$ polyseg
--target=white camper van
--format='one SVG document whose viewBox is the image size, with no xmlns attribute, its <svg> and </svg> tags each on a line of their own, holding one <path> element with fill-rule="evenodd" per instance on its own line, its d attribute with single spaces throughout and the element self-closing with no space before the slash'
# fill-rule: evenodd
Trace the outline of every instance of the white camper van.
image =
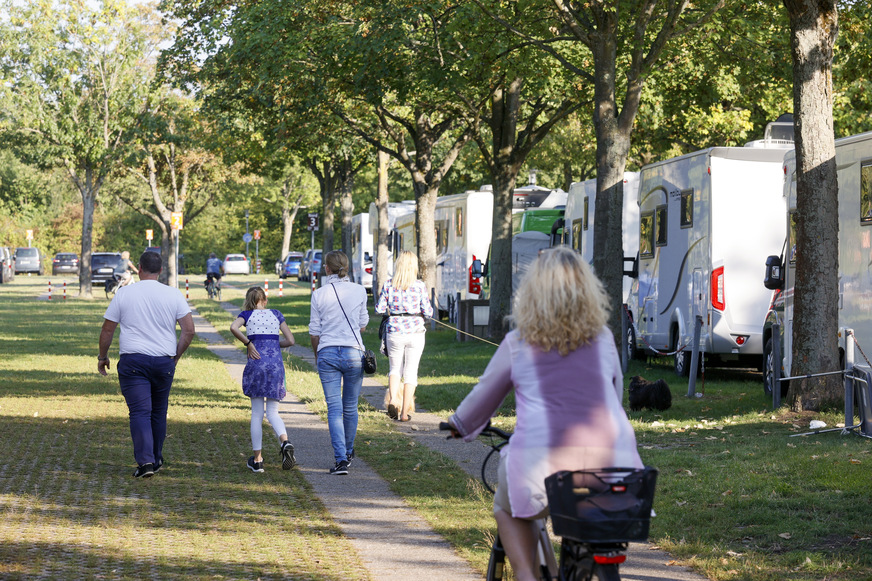
<svg viewBox="0 0 872 581">
<path fill-rule="evenodd" d="M 437 198 L 434 215 L 436 232 L 436 303 L 440 311 L 448 312 L 452 310 L 458 294 L 461 300 L 476 299 L 480 298 L 482 291 L 481 278 L 473 276 L 472 267 L 473 260 L 486 260 L 492 236 L 493 194 L 487 185 L 483 190 L 466 192 Z"/>
<path fill-rule="evenodd" d="M 853 329 L 855 342 L 872 357 L 872 248 L 872 132 L 836 139 L 836 161 L 838 180 L 839 243 L 839 329 Z M 766 261 L 767 268 L 766 283 L 769 289 L 779 289 L 764 323 L 763 335 L 766 364 L 764 368 L 764 391 L 771 395 L 773 368 L 772 352 L 773 346 L 772 323 L 780 323 L 782 333 L 783 377 L 791 375 L 793 326 L 794 288 L 796 263 L 794 217 L 796 210 L 796 187 L 797 183 L 795 154 L 791 151 L 785 156 L 784 165 L 785 180 L 783 194 L 786 201 L 786 223 L 787 237 L 780 256 L 774 256 Z M 782 395 L 786 394 L 788 385 L 782 384 Z M 773 275 L 773 267 L 780 270 L 779 275 Z"/>
<path fill-rule="evenodd" d="M 351 265 L 351 269 L 354 282 L 363 286 L 368 290 L 372 290 L 373 270 L 373 238 L 371 234 L 369 213 L 362 213 L 352 216 Z"/>
<path fill-rule="evenodd" d="M 643 167 L 640 173 L 638 278 L 634 280 L 626 304 L 629 322 L 625 345 L 631 357 L 641 351 L 656 354 L 674 353 L 674 365 L 677 375 L 687 375 L 690 365 L 694 327 L 698 316 L 701 321 L 699 351 L 709 364 L 762 366 L 763 343 L 761 323 L 770 304 L 771 293 L 760 285 L 761 266 L 769 255 L 781 250 L 785 234 L 783 183 L 783 159 L 792 142 L 771 142 L 767 148 L 756 142 L 745 147 L 714 147 Z"/>
<path fill-rule="evenodd" d="M 397 220 L 403 217 L 410 226 L 406 226 L 406 230 L 411 229 L 411 239 L 414 243 L 414 228 L 416 204 L 414 200 L 407 200 L 397 203 L 388 203 L 387 207 L 388 219 L 387 229 L 389 234 L 388 241 L 388 263 L 387 268 L 388 276 L 392 276 L 393 271 L 395 240 L 394 232 L 396 227 Z M 369 209 L 369 232 L 372 248 L 372 268 L 374 274 L 378 266 L 378 250 L 377 246 L 378 230 L 378 208 L 375 202 L 371 202 Z"/>
<path fill-rule="evenodd" d="M 596 178 L 582 182 L 575 182 L 571 184 L 566 204 L 564 234 L 564 243 L 580 253 L 589 264 L 593 262 L 593 245 L 596 199 Z M 625 172 L 623 188 L 622 241 L 624 257 L 636 257 L 639 249 L 639 172 Z M 623 276 L 623 301 L 627 300 L 633 280 L 630 276 Z"/>
</svg>

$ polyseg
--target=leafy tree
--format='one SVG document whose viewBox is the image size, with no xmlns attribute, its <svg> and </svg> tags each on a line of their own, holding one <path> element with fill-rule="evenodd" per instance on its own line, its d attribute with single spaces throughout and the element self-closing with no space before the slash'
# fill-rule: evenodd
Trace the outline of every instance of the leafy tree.
<svg viewBox="0 0 872 581">
<path fill-rule="evenodd" d="M 122 157 L 148 92 L 149 59 L 156 44 L 154 13 L 145 5 L 130 6 L 119 0 L 54 0 L 32 3 L 2 0 L 0 10 L 7 15 L 0 23 L 0 128 L 22 157 L 47 167 L 62 166 L 81 195 L 83 205 L 81 246 L 80 295 L 91 297 L 90 268 L 94 211 L 100 190 Z"/>
<path fill-rule="evenodd" d="M 542 16 L 551 22 L 543 27 L 541 21 L 512 23 L 505 13 L 513 9 L 513 4 L 505 5 L 495 0 L 473 0 L 516 35 L 554 57 L 558 63 L 576 75 L 580 83 L 590 83 L 593 87 L 593 120 L 597 141 L 597 198 L 594 241 L 594 266 L 615 306 L 622 302 L 622 227 L 623 175 L 630 150 L 632 132 L 641 101 L 644 84 L 669 42 L 706 22 L 724 4 L 725 0 L 711 0 L 693 4 L 693 10 L 689 10 L 690 0 L 596 0 L 573 2 L 565 0 L 533 0 Z M 587 50 L 568 56 L 557 48 L 562 42 L 574 42 Z M 609 322 L 617 340 L 620 336 L 620 309 L 614 308 Z"/>
<path fill-rule="evenodd" d="M 801 376 L 840 369 L 837 339 L 839 301 L 838 194 L 833 123 L 832 61 L 838 26 L 837 0 L 783 0 L 790 22 L 793 59 L 796 163 L 797 171 L 796 245 L 797 249 L 793 337 L 793 374 Z M 793 410 L 818 410 L 824 405 L 837 403 L 841 398 L 841 381 L 837 376 L 809 377 L 791 382 L 789 397 Z"/>
</svg>

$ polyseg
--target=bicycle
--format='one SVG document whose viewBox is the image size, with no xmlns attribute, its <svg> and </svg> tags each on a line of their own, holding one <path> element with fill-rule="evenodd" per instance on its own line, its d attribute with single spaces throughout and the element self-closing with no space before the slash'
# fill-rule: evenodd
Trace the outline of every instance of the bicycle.
<svg viewBox="0 0 872 581">
<path fill-rule="evenodd" d="M 115 273 L 111 279 L 106 280 L 104 284 L 104 288 L 107 299 L 111 299 L 119 288 L 125 285 L 122 282 L 122 275 Z M 127 284 L 132 284 L 133 280 Z"/>
<path fill-rule="evenodd" d="M 216 299 L 221 300 L 221 292 L 220 279 L 215 278 L 212 273 L 207 273 L 207 278 L 204 284 L 207 294 L 210 299 Z"/>
<path fill-rule="evenodd" d="M 545 484 L 554 535 L 561 537 L 560 555 L 557 563 L 545 519 L 535 520 L 538 533 L 538 567 L 542 581 L 620 581 L 619 565 L 625 561 L 628 542 L 647 540 L 657 469 L 647 467 L 642 469 L 628 468 L 607 468 L 599 470 L 561 471 L 546 478 Z M 480 434 L 497 439 L 489 444 L 491 448 L 482 463 L 481 479 L 486 489 L 492 493 L 496 470 L 490 460 L 509 442 L 511 434 L 489 425 Z M 499 581 L 503 579 L 506 556 L 498 533 L 492 545 L 486 579 L 490 581 Z M 440 430 L 452 430 L 450 424 L 441 422 Z"/>
</svg>

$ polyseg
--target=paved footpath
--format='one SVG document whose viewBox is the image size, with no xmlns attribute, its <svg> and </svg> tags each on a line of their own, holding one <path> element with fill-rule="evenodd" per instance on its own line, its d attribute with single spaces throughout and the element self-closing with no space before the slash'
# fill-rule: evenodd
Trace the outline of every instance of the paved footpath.
<svg viewBox="0 0 872 581">
<path fill-rule="evenodd" d="M 381 581 L 420 579 L 454 581 L 478 580 L 483 578 L 464 561 L 444 539 L 432 530 L 422 518 L 388 487 L 386 482 L 367 466 L 364 459 L 355 458 L 350 476 L 331 476 L 326 472 L 334 462 L 327 424 L 289 392 L 279 409 L 288 426 L 297 454 L 298 468 L 351 542 L 373 579 Z M 399 429 L 421 444 L 451 457 L 463 469 L 477 478 L 483 458 L 488 450 L 483 444 L 448 441 L 437 427 L 442 418 L 419 409 L 409 423 L 397 423 Z M 707 581 L 685 567 L 671 565 L 671 556 L 646 544 L 631 544 L 627 562 L 620 568 L 623 581 Z M 240 383 L 246 359 L 245 354 L 234 345 L 227 343 L 211 324 L 194 312 L 195 332 L 225 363 L 231 376 Z M 365 376 L 361 396 L 377 409 L 382 409 L 385 386 Z M 314 366 L 312 350 L 299 344 L 289 349 L 292 353 Z M 228 314 L 228 324 L 239 308 L 229 303 L 221 303 Z"/>
</svg>

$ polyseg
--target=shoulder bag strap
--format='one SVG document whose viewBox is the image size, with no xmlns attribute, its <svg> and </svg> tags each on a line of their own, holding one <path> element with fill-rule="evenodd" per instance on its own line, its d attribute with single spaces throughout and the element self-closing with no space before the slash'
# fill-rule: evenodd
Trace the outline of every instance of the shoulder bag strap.
<svg viewBox="0 0 872 581">
<path fill-rule="evenodd" d="M 345 312 L 338 295 L 338 291 L 336 290 L 335 283 L 331 283 L 331 286 L 333 289 L 337 299 L 337 301 L 355 338 L 359 346 L 363 351 L 363 347 L 360 342 L 361 341 L 357 338 L 357 334 L 354 330 L 354 328 L 351 324 Z"/>
</svg>

